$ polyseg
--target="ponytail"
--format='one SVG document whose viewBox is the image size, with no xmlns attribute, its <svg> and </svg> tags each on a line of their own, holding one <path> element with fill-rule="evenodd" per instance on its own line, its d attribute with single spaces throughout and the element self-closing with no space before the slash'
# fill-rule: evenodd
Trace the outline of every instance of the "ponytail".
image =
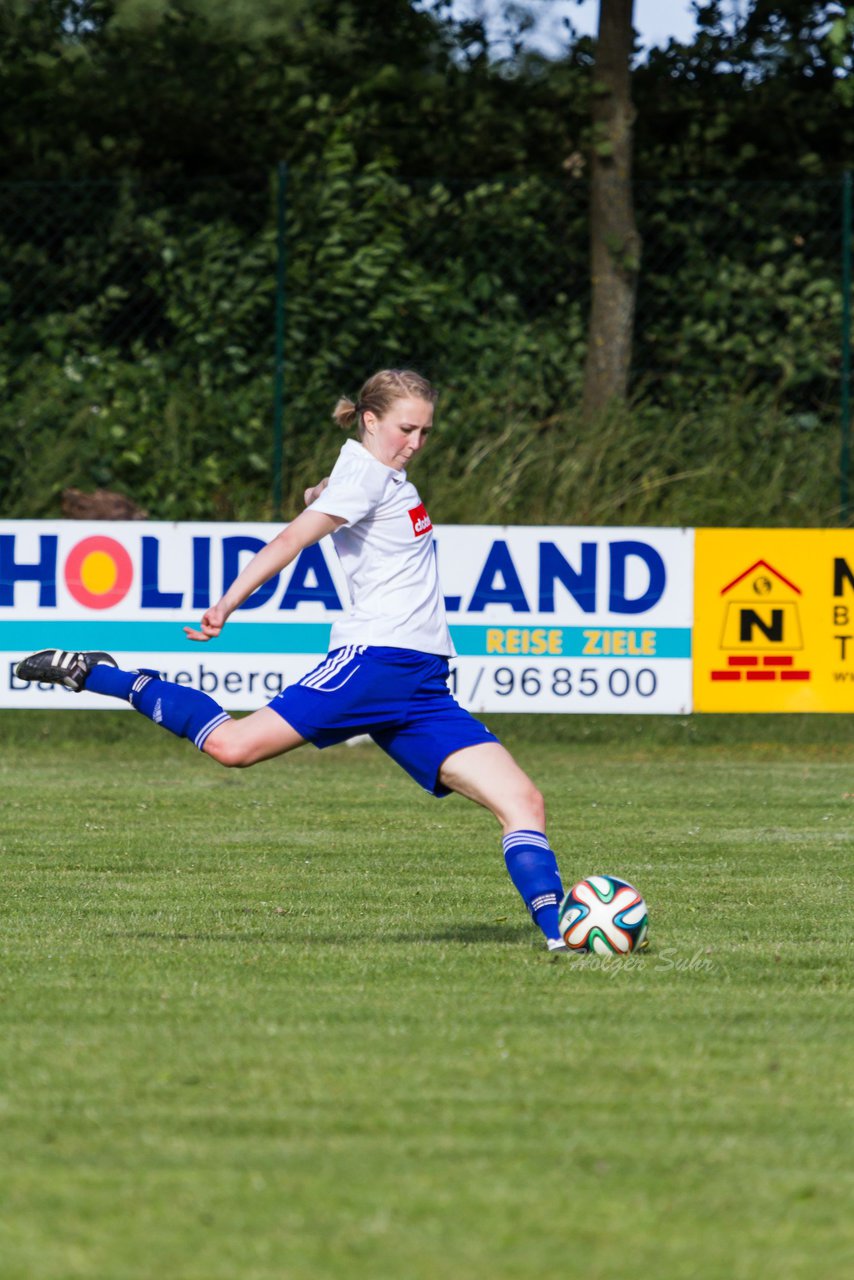
<svg viewBox="0 0 854 1280">
<path fill-rule="evenodd" d="M 359 418 L 359 413 L 356 405 L 349 397 L 340 397 L 332 414 L 333 419 L 338 427 L 344 430 L 350 430 L 356 425 Z"/>
<path fill-rule="evenodd" d="M 436 403 L 437 393 L 434 387 L 421 375 L 411 370 L 390 369 L 377 372 L 362 386 L 357 403 L 347 397 L 339 398 L 332 415 L 334 421 L 341 429 L 350 430 L 356 426 L 361 438 L 363 431 L 362 414 L 370 410 L 379 418 L 383 417 L 395 401 L 409 397 L 422 399 L 432 404 Z"/>
</svg>

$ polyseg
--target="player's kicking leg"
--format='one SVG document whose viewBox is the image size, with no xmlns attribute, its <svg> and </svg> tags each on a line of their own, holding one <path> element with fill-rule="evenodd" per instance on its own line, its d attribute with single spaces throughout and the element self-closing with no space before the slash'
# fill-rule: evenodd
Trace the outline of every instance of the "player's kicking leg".
<svg viewBox="0 0 854 1280">
<path fill-rule="evenodd" d="M 503 746 L 495 742 L 475 745 L 456 751 L 446 758 L 439 771 L 439 780 L 448 788 L 476 802 L 491 811 L 502 826 L 505 861 L 512 880 L 538 926 L 545 936 L 550 951 L 566 951 L 558 925 L 558 912 L 563 893 L 557 862 L 545 834 L 545 805 L 541 793 Z"/>
<path fill-rule="evenodd" d="M 227 767 L 244 767 L 281 754 L 302 745 L 306 741 L 277 712 L 264 708 L 236 721 L 210 696 L 196 689 L 161 679 L 158 672 L 149 670 L 123 671 L 109 654 L 100 651 L 86 652 L 44 650 L 23 659 L 16 665 L 16 676 L 25 681 L 59 684 L 75 692 L 88 691 L 128 701 L 134 709 L 177 736 L 189 739 L 199 749 Z"/>
</svg>

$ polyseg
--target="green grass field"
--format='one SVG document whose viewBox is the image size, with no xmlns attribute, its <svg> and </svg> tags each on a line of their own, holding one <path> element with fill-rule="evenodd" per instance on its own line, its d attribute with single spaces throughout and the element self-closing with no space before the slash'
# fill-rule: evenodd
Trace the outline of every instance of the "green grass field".
<svg viewBox="0 0 854 1280">
<path fill-rule="evenodd" d="M 651 909 L 651 948 L 640 958 L 549 962 L 505 874 L 498 831 L 489 815 L 456 798 L 434 802 L 372 747 L 305 751 L 243 773 L 229 773 L 129 713 L 0 713 L 2 898 L 0 996 L 0 1274 L 4 1280 L 458 1280 L 536 1280 L 554 1277 L 756 1280 L 852 1274 L 851 858 L 854 847 L 854 727 L 848 717 L 496 718 L 494 724 L 549 797 L 551 834 L 567 880 L 604 869 L 626 877 L 644 891 Z"/>
</svg>

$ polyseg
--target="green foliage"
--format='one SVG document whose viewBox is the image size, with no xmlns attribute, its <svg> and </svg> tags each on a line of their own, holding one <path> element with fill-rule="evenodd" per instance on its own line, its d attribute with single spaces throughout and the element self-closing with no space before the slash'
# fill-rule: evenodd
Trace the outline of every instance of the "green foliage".
<svg viewBox="0 0 854 1280">
<path fill-rule="evenodd" d="M 837 23 L 841 7 L 837 0 L 754 0 L 738 6 L 714 0 L 702 0 L 697 6 L 698 34 L 689 46 L 672 42 L 665 50 L 654 50 L 633 77 L 633 97 L 637 109 L 635 174 L 644 181 L 661 181 L 669 178 L 780 179 L 837 175 L 854 162 L 854 111 L 844 85 L 850 84 L 850 66 L 839 61 L 851 52 L 840 48 Z"/>
<path fill-rule="evenodd" d="M 285 323 L 285 488 L 292 511 L 306 480 L 327 469 L 338 442 L 328 426 L 331 405 L 378 366 L 413 364 L 438 381 L 449 475 L 437 464 L 435 489 L 455 519 L 486 505 L 493 519 L 559 518 L 566 509 L 614 519 L 698 520 L 710 508 L 727 524 L 762 506 L 768 523 L 833 519 L 841 309 L 838 169 L 854 160 L 854 125 L 844 103 L 848 50 L 829 4 L 753 2 L 738 19 L 716 3 L 703 4 L 697 41 L 652 54 L 635 72 L 637 215 L 642 238 L 631 413 L 584 430 L 577 420 L 589 300 L 586 162 L 593 140 L 586 120 L 595 82 L 589 41 L 575 40 L 552 62 L 527 52 L 511 37 L 507 57 L 489 50 L 481 21 L 453 22 L 445 5 L 371 0 L 229 0 L 215 7 L 200 0 L 60 0 L 0 8 L 0 156 L 18 181 L 0 186 L 0 507 L 5 515 L 56 515 L 62 487 L 108 485 L 125 490 L 160 517 L 269 515 L 277 245 L 273 182 L 278 161 L 288 164 Z M 771 473 L 782 458 L 784 478 L 756 494 L 739 487 L 744 449 L 726 423 L 740 423 L 748 444 L 761 425 Z M 721 495 L 720 476 L 732 474 L 731 501 Z M 697 429 L 699 404 L 713 444 Z M 767 185 L 737 179 L 784 175 Z"/>
<path fill-rule="evenodd" d="M 848 109 L 854 108 L 854 12 L 840 13 L 835 17 L 827 34 L 827 41 L 832 62 L 836 72 L 835 87 L 836 94 L 841 104 Z"/>
<path fill-rule="evenodd" d="M 6 400 L 0 449 L 3 512 L 8 518 L 57 516 L 62 489 L 73 486 L 88 490 L 102 486 L 129 494 L 153 515 L 165 519 L 235 518 L 264 508 L 269 487 L 269 383 L 263 377 L 232 386 L 215 380 L 204 387 L 196 370 L 176 371 L 165 358 L 139 348 L 126 360 L 114 353 L 68 355 L 61 365 L 37 355 L 17 371 L 18 390 Z"/>
<path fill-rule="evenodd" d="M 441 385 L 440 436 L 420 465 L 435 519 L 600 522 L 823 524 L 834 522 L 838 428 L 835 416 L 841 295 L 835 274 L 838 232 L 824 221 L 835 185 L 682 184 L 640 189 L 639 212 L 644 244 L 636 354 L 636 398 L 631 410 L 585 427 L 578 416 L 587 304 L 584 188 L 539 178 L 463 185 L 402 179 L 389 159 L 360 167 L 353 145 L 341 138 L 328 143 L 319 169 L 289 173 L 286 240 L 285 473 L 286 512 L 298 510 L 304 485 L 327 471 L 337 446 L 328 418 L 337 393 L 354 393 L 370 368 L 415 364 Z M 0 502 L 7 517 L 56 515 L 63 487 L 117 487 L 161 518 L 260 518 L 271 514 L 273 323 L 277 248 L 268 191 L 246 193 L 239 223 L 226 213 L 234 194 L 227 185 L 151 189 L 121 186 L 0 189 L 12 299 L 0 364 Z M 29 218 L 33 227 L 16 240 L 10 232 Z"/>
<path fill-rule="evenodd" d="M 18 179 L 111 178 L 133 174 L 155 179 L 270 170 L 282 158 L 295 165 L 313 164 L 331 138 L 345 133 L 363 164 L 391 155 L 403 174 L 466 180 L 532 172 L 556 176 L 569 156 L 589 150 L 589 100 L 597 89 L 591 40 L 569 38 L 562 56 L 549 59 L 525 51 L 522 33 L 528 18 L 524 8 L 509 6 L 501 48 L 490 48 L 482 20 L 454 20 L 442 0 L 415 6 L 407 0 L 219 0 L 57 0 L 36 4 L 15 0 L 0 7 L 0 154 L 4 170 Z M 635 173 L 642 180 L 719 175 L 758 178 L 832 175 L 854 160 L 854 116 L 850 100 L 850 19 L 835 2 L 753 0 L 736 10 L 715 0 L 701 0 L 696 41 L 654 51 L 634 71 L 633 95 L 637 107 Z"/>
<path fill-rule="evenodd" d="M 583 275 L 583 244 L 561 244 L 556 223 L 568 219 L 567 200 L 536 176 L 513 184 L 485 183 L 468 186 L 402 180 L 386 162 L 359 168 L 353 147 L 337 143 L 326 151 L 322 173 L 299 172 L 292 176 L 288 249 L 288 423 L 295 437 L 309 418 L 328 418 L 331 386 L 355 391 L 371 367 L 414 365 L 454 388 L 495 386 L 500 399 L 511 359 L 514 382 L 525 382 L 531 412 L 545 412 L 567 386 L 567 351 L 578 353 L 582 326 L 580 307 L 567 299 L 565 269 Z M 583 227 L 583 211 L 577 197 L 569 202 L 579 228 Z M 534 383 L 549 381 L 549 394 L 538 397 Z"/>
<path fill-rule="evenodd" d="M 639 218 L 644 240 L 643 266 L 639 288 L 635 364 L 637 380 L 661 401 L 686 406 L 699 392 L 714 399 L 745 393 L 765 395 L 769 402 L 786 403 L 792 413 L 826 414 L 838 395 L 842 302 L 840 217 L 842 196 L 841 183 L 737 183 L 641 184 L 638 189 Z"/>
</svg>

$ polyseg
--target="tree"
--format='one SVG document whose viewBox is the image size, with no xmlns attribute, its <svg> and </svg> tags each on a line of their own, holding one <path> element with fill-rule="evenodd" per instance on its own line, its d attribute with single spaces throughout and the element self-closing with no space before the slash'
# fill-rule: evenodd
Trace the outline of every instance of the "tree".
<svg viewBox="0 0 854 1280">
<path fill-rule="evenodd" d="M 635 223 L 631 183 L 633 110 L 630 85 L 630 62 L 633 46 L 633 0 L 601 0 L 592 99 L 592 146 L 590 219 L 591 304 L 582 407 L 586 418 L 597 416 L 613 399 L 625 399 L 628 386 L 641 240 Z"/>
<path fill-rule="evenodd" d="M 839 99 L 844 106 L 850 108 L 854 103 L 854 17 L 854 11 L 844 11 L 841 4 L 833 7 L 832 22 L 828 37 L 831 53 L 831 59 L 837 73 L 834 86 Z"/>
<path fill-rule="evenodd" d="M 719 0 L 705 0 L 697 5 L 698 30 L 690 45 L 672 41 L 667 48 L 653 50 L 632 75 L 632 93 L 637 112 L 634 140 L 634 181 L 662 184 L 693 179 L 748 181 L 826 179 L 850 167 L 854 158 L 854 96 L 852 89 L 854 14 L 843 15 L 843 4 L 808 0 L 752 0 L 737 10 Z"/>
</svg>

